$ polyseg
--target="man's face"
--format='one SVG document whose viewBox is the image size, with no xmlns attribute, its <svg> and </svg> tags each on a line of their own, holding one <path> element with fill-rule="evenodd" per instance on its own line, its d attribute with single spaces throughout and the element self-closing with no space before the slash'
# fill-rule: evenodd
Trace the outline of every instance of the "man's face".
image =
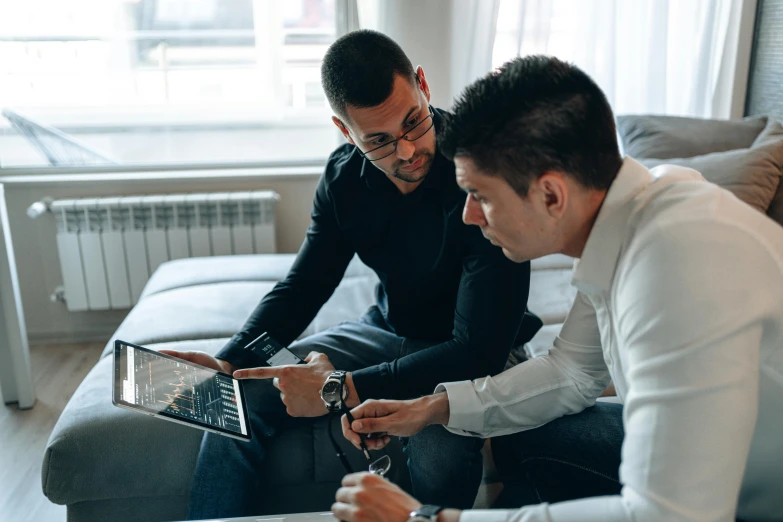
<svg viewBox="0 0 783 522">
<path fill-rule="evenodd" d="M 503 178 L 482 174 L 470 157 L 457 155 L 455 159 L 457 181 L 460 187 L 468 193 L 463 213 L 463 220 L 466 224 L 479 226 L 484 236 L 493 244 L 501 247 L 505 256 L 515 262 L 521 262 L 537 258 L 558 251 L 558 225 L 547 207 L 546 198 L 537 182 L 533 182 L 527 196 L 522 198 Z"/>
<path fill-rule="evenodd" d="M 423 121 L 416 130 L 422 130 L 431 125 L 429 118 L 429 90 L 423 71 L 419 66 L 417 73 L 418 81 L 411 81 L 401 76 L 396 76 L 392 92 L 388 98 L 378 106 L 367 108 L 348 106 L 346 110 L 348 121 L 336 123 L 350 143 L 355 144 L 363 152 L 370 151 L 399 138 L 417 124 Z M 414 183 L 422 181 L 428 173 L 434 158 L 436 144 L 435 129 L 431 129 L 415 141 L 399 140 L 395 151 L 387 157 L 373 162 L 375 166 L 389 176 L 408 183 Z"/>
</svg>

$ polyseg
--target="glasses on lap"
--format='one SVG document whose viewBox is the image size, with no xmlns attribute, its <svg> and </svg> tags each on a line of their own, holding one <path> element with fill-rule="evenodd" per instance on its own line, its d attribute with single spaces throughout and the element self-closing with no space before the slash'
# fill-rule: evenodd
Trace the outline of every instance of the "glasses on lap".
<svg viewBox="0 0 783 522">
<path fill-rule="evenodd" d="M 364 442 L 364 436 L 360 434 L 361 444 L 362 451 L 369 465 L 368 469 L 369 473 L 385 477 L 391 466 L 391 460 L 388 455 L 384 455 L 376 460 L 373 460 Z M 334 420 L 339 415 L 333 415 L 329 422 L 329 434 L 331 442 L 338 458 L 341 462 L 347 473 L 353 473 L 353 470 L 344 453 L 336 441 L 333 430 Z M 347 409 L 344 412 L 350 424 L 355 420 Z"/>
</svg>

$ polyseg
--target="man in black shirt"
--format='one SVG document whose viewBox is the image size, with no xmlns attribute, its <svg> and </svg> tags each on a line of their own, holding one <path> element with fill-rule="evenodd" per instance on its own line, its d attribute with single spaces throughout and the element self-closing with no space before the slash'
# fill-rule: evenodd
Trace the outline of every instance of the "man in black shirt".
<svg viewBox="0 0 783 522">
<path fill-rule="evenodd" d="M 332 152 L 315 194 L 311 225 L 289 275 L 265 296 L 244 326 L 214 358 L 201 352 L 169 353 L 245 378 L 252 429 L 255 435 L 273 436 L 282 410 L 281 399 L 289 416 L 317 417 L 328 413 L 319 391 L 336 369 L 347 392 L 343 405 L 350 408 L 369 398 L 406 399 L 431 393 L 438 383 L 471 379 L 502 371 L 511 348 L 528 341 L 541 325 L 537 317 L 525 313 L 530 281 L 530 263 L 514 264 L 484 238 L 478 228 L 464 225 L 461 218 L 466 196 L 456 184 L 454 164 L 436 150 L 436 133 L 447 113 L 429 106 L 430 90 L 422 67 L 415 69 L 397 44 L 379 32 L 357 31 L 338 39 L 326 53 L 322 68 L 322 84 L 335 115 L 333 121 L 349 142 Z M 481 479 L 481 440 L 453 435 L 438 425 L 404 441 L 415 496 L 428 502 L 453 507 L 471 508 Z M 255 472 L 263 458 L 263 436 L 248 443 L 206 433 L 199 458 L 190 502 L 190 519 L 248 515 L 254 498 Z M 268 368 L 244 347 L 264 331 L 286 346 L 301 334 L 336 288 L 354 254 L 375 271 L 381 281 L 376 290 L 377 303 L 355 322 L 345 323 L 292 344 L 291 350 L 308 362 L 304 365 Z"/>
</svg>

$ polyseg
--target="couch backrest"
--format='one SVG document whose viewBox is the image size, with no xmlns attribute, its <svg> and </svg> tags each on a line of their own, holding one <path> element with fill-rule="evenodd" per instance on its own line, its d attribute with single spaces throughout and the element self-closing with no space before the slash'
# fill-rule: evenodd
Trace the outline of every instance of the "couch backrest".
<svg viewBox="0 0 783 522">
<path fill-rule="evenodd" d="M 739 198 L 783 225 L 783 127 L 778 121 L 764 116 L 747 118 L 739 120 L 716 120 L 662 116 L 631 115 L 617 117 L 617 128 L 625 152 L 650 168 L 662 164 L 675 164 L 693 168 L 700 171 L 707 179 L 733 192 Z"/>
</svg>

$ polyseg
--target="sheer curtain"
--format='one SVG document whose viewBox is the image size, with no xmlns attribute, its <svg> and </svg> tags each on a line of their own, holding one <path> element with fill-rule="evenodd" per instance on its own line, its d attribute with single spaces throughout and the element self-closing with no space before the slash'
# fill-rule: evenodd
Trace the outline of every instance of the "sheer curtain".
<svg viewBox="0 0 783 522">
<path fill-rule="evenodd" d="M 478 78 L 484 75 L 492 69 L 493 50 L 501 0 L 453 0 L 451 16 L 451 43 L 452 65 L 450 73 L 450 91 L 452 96 L 456 96 L 468 85 Z"/>
<path fill-rule="evenodd" d="M 415 66 L 422 65 L 427 75 L 432 91 L 432 104 L 445 109 L 452 105 L 453 100 L 468 84 L 492 70 L 493 46 L 500 0 L 388 0 L 357 0 L 360 27 L 378 30 L 392 37 L 404 50 Z"/>
<path fill-rule="evenodd" d="M 553 55 L 576 64 L 592 76 L 605 92 L 616 113 L 647 113 L 709 117 L 728 117 L 730 111 L 721 92 L 726 89 L 720 82 L 734 82 L 733 74 L 727 76 L 726 56 L 733 57 L 737 45 L 731 29 L 739 23 L 736 15 L 742 0 L 500 0 L 492 62 L 494 68 L 516 55 L 541 54 Z"/>
</svg>

